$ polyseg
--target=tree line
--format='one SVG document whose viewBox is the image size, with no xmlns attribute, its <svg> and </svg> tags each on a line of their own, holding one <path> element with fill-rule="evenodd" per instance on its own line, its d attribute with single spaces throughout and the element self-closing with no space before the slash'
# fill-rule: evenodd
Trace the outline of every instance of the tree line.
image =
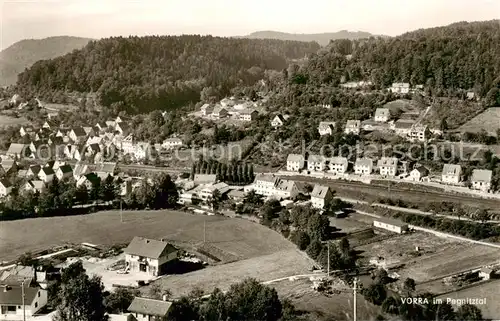
<svg viewBox="0 0 500 321">
<path fill-rule="evenodd" d="M 172 301 L 172 306 L 162 321 L 177 321 L 194 320 L 199 321 L 243 320 L 284 321 L 298 320 L 299 313 L 288 300 L 280 300 L 275 289 L 261 284 L 254 279 L 246 279 L 238 283 L 232 284 L 226 293 L 217 288 L 210 293 L 207 300 L 200 299 L 204 292 L 194 290 L 188 295 Z M 127 313 L 128 307 L 138 292 L 125 289 L 118 289 L 110 293 L 104 290 L 100 277 L 96 276 L 89 277 L 86 273 L 81 262 L 76 262 L 64 269 L 60 281 L 52 285 L 50 289 L 50 304 L 56 309 L 55 321 L 98 321 L 109 320 L 108 313 Z"/>
<path fill-rule="evenodd" d="M 249 164 L 245 163 L 243 164 L 234 162 L 229 164 L 222 163 L 214 160 L 200 160 L 194 163 L 193 163 L 190 174 L 190 178 L 193 179 L 196 174 L 215 174 L 218 181 L 219 180 L 228 183 L 228 184 L 241 185 L 252 183 L 255 177 L 254 171 L 253 164 Z"/>
</svg>

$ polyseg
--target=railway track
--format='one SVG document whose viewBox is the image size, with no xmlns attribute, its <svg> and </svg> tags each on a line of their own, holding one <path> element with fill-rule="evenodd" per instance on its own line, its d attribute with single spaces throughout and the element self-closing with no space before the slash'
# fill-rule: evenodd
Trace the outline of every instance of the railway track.
<svg viewBox="0 0 500 321">
<path fill-rule="evenodd" d="M 500 209 L 500 200 L 473 197 L 468 195 L 460 194 L 460 195 L 449 193 L 434 191 L 424 191 L 416 189 L 411 189 L 394 186 L 390 187 L 378 185 L 365 184 L 360 182 L 344 181 L 333 180 L 300 176 L 291 176 L 288 178 L 299 181 L 314 183 L 321 183 L 332 187 L 338 190 L 340 189 L 349 190 L 358 190 L 365 193 L 371 193 L 376 195 L 391 194 L 391 196 L 399 196 L 410 195 L 414 197 L 421 196 L 423 200 L 448 201 L 468 204 L 471 205 L 482 205 L 497 211 Z"/>
</svg>

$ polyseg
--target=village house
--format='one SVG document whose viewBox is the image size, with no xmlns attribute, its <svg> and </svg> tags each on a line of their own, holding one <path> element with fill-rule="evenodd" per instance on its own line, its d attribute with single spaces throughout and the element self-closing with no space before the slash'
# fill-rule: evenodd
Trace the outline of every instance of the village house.
<svg viewBox="0 0 500 321">
<path fill-rule="evenodd" d="M 335 125 L 337 123 L 333 122 L 329 122 L 323 121 L 319 123 L 318 129 L 320 136 L 327 135 L 332 135 L 334 131 Z"/>
<path fill-rule="evenodd" d="M 64 137 L 69 136 L 69 134 L 71 130 L 72 129 L 66 128 L 59 128 L 57 132 L 56 131 L 56 136 L 59 137 Z"/>
<path fill-rule="evenodd" d="M 375 112 L 374 119 L 377 122 L 386 122 L 389 120 L 390 116 L 390 112 L 388 108 L 377 108 Z"/>
<path fill-rule="evenodd" d="M 468 91 L 466 94 L 467 99 L 469 100 L 473 100 L 475 97 L 475 93 L 471 91 Z"/>
<path fill-rule="evenodd" d="M 0 166 L 4 174 L 11 174 L 17 172 L 18 168 L 18 164 L 15 160 L 6 158 L 3 158 L 0 163 Z"/>
<path fill-rule="evenodd" d="M 107 126 L 105 123 L 97 122 L 94 126 L 95 130 L 96 129 L 95 131 L 99 133 L 100 132 L 107 130 L 108 127 Z"/>
<path fill-rule="evenodd" d="M 1 179 L 0 180 L 0 197 L 4 197 L 10 194 L 12 190 L 12 186 L 11 182 L 4 178 L 3 178 Z"/>
<path fill-rule="evenodd" d="M 313 189 L 311 193 L 311 205 L 313 208 L 322 209 L 326 208 L 330 203 L 333 198 L 333 194 L 329 187 L 327 186 L 320 185 L 316 184 Z"/>
<path fill-rule="evenodd" d="M 82 148 L 80 147 L 81 146 L 69 144 L 71 145 L 66 145 L 64 149 L 64 156 L 69 159 L 74 159 L 78 161 L 80 161 L 84 158 L 83 157 L 80 150 Z"/>
<path fill-rule="evenodd" d="M 147 298 L 137 297 L 135 296 L 127 310 L 134 316 L 136 321 L 148 321 L 165 320 L 171 308 L 172 302 L 164 300 L 158 300 Z"/>
<path fill-rule="evenodd" d="M 289 154 L 287 157 L 287 171 L 292 171 L 296 172 L 299 171 L 304 168 L 304 162 L 305 164 L 304 156 L 299 154 Z"/>
<path fill-rule="evenodd" d="M 38 174 L 38 178 L 44 182 L 47 183 L 51 182 L 54 178 L 55 174 L 53 169 L 49 167 L 42 167 Z"/>
<path fill-rule="evenodd" d="M 110 176 L 114 177 L 116 170 L 116 166 L 117 166 L 116 162 L 102 162 L 97 164 L 94 173 L 98 176 L 103 180 Z"/>
<path fill-rule="evenodd" d="M 183 143 L 182 139 L 175 137 L 171 137 L 173 138 L 169 138 L 165 139 L 161 145 L 162 148 L 169 149 L 180 147 L 184 144 Z"/>
<path fill-rule="evenodd" d="M 79 143 L 84 141 L 86 137 L 86 134 L 82 127 L 76 127 L 72 129 L 71 130 L 68 135 L 69 138 L 75 143 Z"/>
<path fill-rule="evenodd" d="M 23 190 L 26 192 L 41 193 L 46 190 L 46 185 L 43 181 L 39 180 L 33 180 L 26 182 L 27 183 L 23 186 Z"/>
<path fill-rule="evenodd" d="M 126 118 L 128 117 L 122 116 L 117 116 L 115 120 L 116 125 L 117 124 L 126 122 L 130 120 L 131 119 Z"/>
<path fill-rule="evenodd" d="M 410 84 L 408 83 L 393 83 L 391 87 L 390 86 L 390 90 L 392 93 L 403 94 L 408 94 L 410 90 Z"/>
<path fill-rule="evenodd" d="M 354 170 L 355 174 L 360 175 L 370 175 L 373 171 L 373 160 L 369 158 L 357 158 L 354 165 Z"/>
<path fill-rule="evenodd" d="M 278 199 L 293 198 L 298 195 L 299 191 L 297 186 L 294 181 L 288 180 L 284 180 L 276 176 L 268 174 L 257 174 L 254 180 L 253 184 L 245 186 L 244 190 L 246 194 L 252 190 L 257 194 L 267 197 L 277 198 Z"/>
<path fill-rule="evenodd" d="M 56 122 L 52 120 L 47 120 L 47 122 L 46 120 L 42 126 L 42 128 L 45 128 L 51 130 L 55 129 L 58 126 Z"/>
<path fill-rule="evenodd" d="M 122 136 L 126 136 L 128 135 L 130 131 L 130 127 L 128 123 L 122 122 L 118 123 L 116 123 L 115 130 L 118 134 Z"/>
<path fill-rule="evenodd" d="M 358 120 L 349 120 L 346 122 L 345 131 L 344 129 L 345 134 L 349 134 L 351 133 L 357 135 L 359 135 L 361 128 L 361 122 Z"/>
<path fill-rule="evenodd" d="M 230 190 L 228 194 L 228 198 L 238 204 L 238 203 L 242 203 L 245 197 L 245 192 L 241 190 L 233 189 L 231 190 Z"/>
<path fill-rule="evenodd" d="M 258 112 L 254 109 L 245 109 L 239 112 L 239 120 L 244 121 L 252 121 L 256 119 L 258 115 Z"/>
<path fill-rule="evenodd" d="M 27 136 L 30 137 L 34 134 L 34 132 L 33 128 L 29 127 L 21 126 L 19 132 L 20 132 L 20 136 L 23 137 Z"/>
<path fill-rule="evenodd" d="M 400 119 L 401 120 L 397 120 L 394 124 L 394 130 L 396 135 L 406 138 L 408 138 L 410 134 L 412 128 L 414 124 L 414 120 L 410 120 Z"/>
<path fill-rule="evenodd" d="M 223 195 L 229 192 L 229 185 L 223 182 L 218 182 L 220 183 L 201 185 L 200 187 L 196 192 L 196 193 L 200 200 L 206 201 L 210 199 L 214 194 L 216 191 L 221 195 Z"/>
<path fill-rule="evenodd" d="M 299 193 L 299 191 L 296 183 L 292 180 L 286 180 L 280 179 L 275 187 L 273 197 L 280 199 L 295 198 Z"/>
<path fill-rule="evenodd" d="M 397 172 L 398 159 L 393 157 L 394 158 L 386 157 L 382 157 L 382 158 L 378 160 L 377 165 L 380 175 L 387 176 L 394 176 L 398 173 Z"/>
<path fill-rule="evenodd" d="M 137 160 L 143 160 L 147 158 L 149 159 L 151 155 L 152 151 L 152 147 L 150 143 L 146 142 L 138 142 L 135 146 L 135 151 L 134 149 L 133 157 Z"/>
<path fill-rule="evenodd" d="M 378 228 L 390 231 L 395 233 L 402 234 L 408 231 L 408 226 L 407 224 L 397 220 L 384 217 L 376 218 L 373 222 L 373 227 Z"/>
<path fill-rule="evenodd" d="M 428 139 L 430 132 L 427 125 L 424 125 L 416 124 L 411 127 L 409 134 L 409 138 L 411 141 L 415 141 L 424 142 Z"/>
<path fill-rule="evenodd" d="M 343 174 L 348 171 L 348 162 L 347 158 L 343 157 L 333 157 L 328 159 L 327 160 L 327 171 L 336 175 Z"/>
<path fill-rule="evenodd" d="M 217 182 L 217 178 L 216 174 L 195 174 L 193 179 L 194 183 L 198 185 L 201 184 L 214 184 Z"/>
<path fill-rule="evenodd" d="M 94 185 L 98 183 L 99 177 L 94 173 L 86 173 L 88 174 L 81 175 L 77 181 L 76 184 L 77 187 L 84 186 L 89 191 L 91 190 Z"/>
<path fill-rule="evenodd" d="M 495 273 L 493 269 L 489 268 L 481 268 L 483 269 L 479 270 L 478 276 L 483 280 L 489 280 L 494 277 Z"/>
<path fill-rule="evenodd" d="M 93 128 L 89 126 L 86 126 L 82 127 L 87 137 L 93 135 L 95 135 L 95 132 Z"/>
<path fill-rule="evenodd" d="M 72 169 L 70 165 L 64 165 L 57 168 L 55 174 L 58 180 L 62 180 L 64 179 L 73 177 L 73 173 Z"/>
<path fill-rule="evenodd" d="M 484 192 L 488 192 L 491 188 L 492 171 L 490 170 L 474 169 L 470 180 L 472 189 L 479 190 Z"/>
<path fill-rule="evenodd" d="M 312 154 L 308 156 L 307 163 L 307 168 L 309 171 L 322 172 L 325 170 L 326 160 L 323 156 L 319 155 Z"/>
<path fill-rule="evenodd" d="M 218 120 L 224 118 L 226 118 L 228 115 L 228 110 L 220 106 L 218 106 L 214 108 L 211 116 L 212 118 Z"/>
<path fill-rule="evenodd" d="M 271 126 L 274 128 L 280 127 L 284 125 L 285 121 L 286 121 L 283 115 L 279 114 L 278 113 L 271 121 Z"/>
<path fill-rule="evenodd" d="M 108 120 L 106 121 L 105 122 L 106 128 L 108 128 L 112 130 L 114 130 L 116 126 L 116 122 L 113 120 Z"/>
<path fill-rule="evenodd" d="M 418 182 L 422 181 L 422 179 L 427 177 L 429 174 L 429 172 L 427 168 L 423 166 L 416 166 L 410 173 L 410 180 Z"/>
<path fill-rule="evenodd" d="M 127 135 L 121 142 L 121 148 L 123 152 L 123 154 L 132 154 L 134 153 L 136 148 L 135 145 L 136 143 L 134 138 L 133 135 Z"/>
<path fill-rule="evenodd" d="M 46 306 L 48 298 L 47 291 L 42 289 L 38 286 L 20 282 L 12 282 L 8 284 L 0 284 L 0 320 L 23 320 L 24 315 L 28 319 L 30 319 L 39 311 Z"/>
<path fill-rule="evenodd" d="M 460 165 L 450 164 L 444 164 L 442 174 L 442 183 L 449 184 L 459 184 L 461 175 L 461 167 Z"/>
<path fill-rule="evenodd" d="M 31 165 L 28 169 L 27 173 L 27 177 L 38 177 L 38 175 L 41 169 L 41 166 L 39 165 Z"/>
<path fill-rule="evenodd" d="M 200 107 L 201 112 L 204 117 L 207 117 L 211 115 L 214 109 L 214 107 L 210 104 L 207 103 Z"/>
<path fill-rule="evenodd" d="M 89 173 L 89 170 L 88 165 L 79 163 L 76 163 L 73 169 L 73 175 L 74 179 L 78 182 L 81 178 L 83 176 Z"/>
<path fill-rule="evenodd" d="M 178 256 L 178 250 L 172 245 L 166 242 L 139 237 L 136 236 L 124 250 L 126 264 L 130 271 L 134 273 L 143 272 L 153 276 L 161 276 L 164 272 L 167 264 L 177 260 Z"/>
</svg>

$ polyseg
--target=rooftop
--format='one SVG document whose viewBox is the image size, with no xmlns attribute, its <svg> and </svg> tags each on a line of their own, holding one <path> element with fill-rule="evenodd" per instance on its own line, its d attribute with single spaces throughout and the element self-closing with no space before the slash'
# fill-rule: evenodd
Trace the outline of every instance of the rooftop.
<svg viewBox="0 0 500 321">
<path fill-rule="evenodd" d="M 374 219 L 374 223 L 376 221 L 388 224 L 395 226 L 402 227 L 409 225 L 399 220 L 394 219 L 386 217 L 381 217 L 379 218 Z"/>
<path fill-rule="evenodd" d="M 491 181 L 492 175 L 492 171 L 490 170 L 474 169 L 472 173 L 471 181 L 476 182 L 485 182 L 490 183 Z"/>
<path fill-rule="evenodd" d="M 128 311 L 132 312 L 146 315 L 162 317 L 166 316 L 171 307 L 172 303 L 168 301 L 149 299 L 150 298 L 135 297 L 134 299 L 128 308 Z"/>
<path fill-rule="evenodd" d="M 304 162 L 304 156 L 300 154 L 289 154 L 287 158 L 287 162 Z"/>
<path fill-rule="evenodd" d="M 311 193 L 311 197 L 319 198 L 323 199 L 327 195 L 329 188 L 328 186 L 318 185 L 319 184 L 315 185 L 312 192 Z"/>
<path fill-rule="evenodd" d="M 135 255 L 150 258 L 157 259 L 163 256 L 178 250 L 174 246 L 166 242 L 150 239 L 135 236 L 127 248 L 123 251 L 127 254 Z"/>
<path fill-rule="evenodd" d="M 442 174 L 445 175 L 460 175 L 461 170 L 461 166 L 456 164 L 444 164 Z"/>
</svg>

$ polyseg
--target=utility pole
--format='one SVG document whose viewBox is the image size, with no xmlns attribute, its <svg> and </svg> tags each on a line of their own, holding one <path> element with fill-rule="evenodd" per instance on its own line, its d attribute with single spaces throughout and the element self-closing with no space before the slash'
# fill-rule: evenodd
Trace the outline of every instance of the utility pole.
<svg viewBox="0 0 500 321">
<path fill-rule="evenodd" d="M 354 305 L 353 316 L 353 320 L 356 321 L 357 319 L 357 286 L 357 280 L 358 279 L 354 278 L 354 284 L 353 288 L 354 296 Z"/>
<path fill-rule="evenodd" d="M 206 222 L 204 219 L 204 223 L 203 238 L 203 242 L 205 245 L 206 241 Z"/>
<path fill-rule="evenodd" d="M 327 278 L 329 278 L 330 274 L 330 252 L 329 241 L 327 244 Z"/>
<path fill-rule="evenodd" d="M 22 298 L 23 314 L 23 321 L 26 321 L 25 300 L 25 290 L 24 288 L 25 280 L 24 278 L 21 284 L 22 288 L 21 291 L 22 289 Z"/>
</svg>

